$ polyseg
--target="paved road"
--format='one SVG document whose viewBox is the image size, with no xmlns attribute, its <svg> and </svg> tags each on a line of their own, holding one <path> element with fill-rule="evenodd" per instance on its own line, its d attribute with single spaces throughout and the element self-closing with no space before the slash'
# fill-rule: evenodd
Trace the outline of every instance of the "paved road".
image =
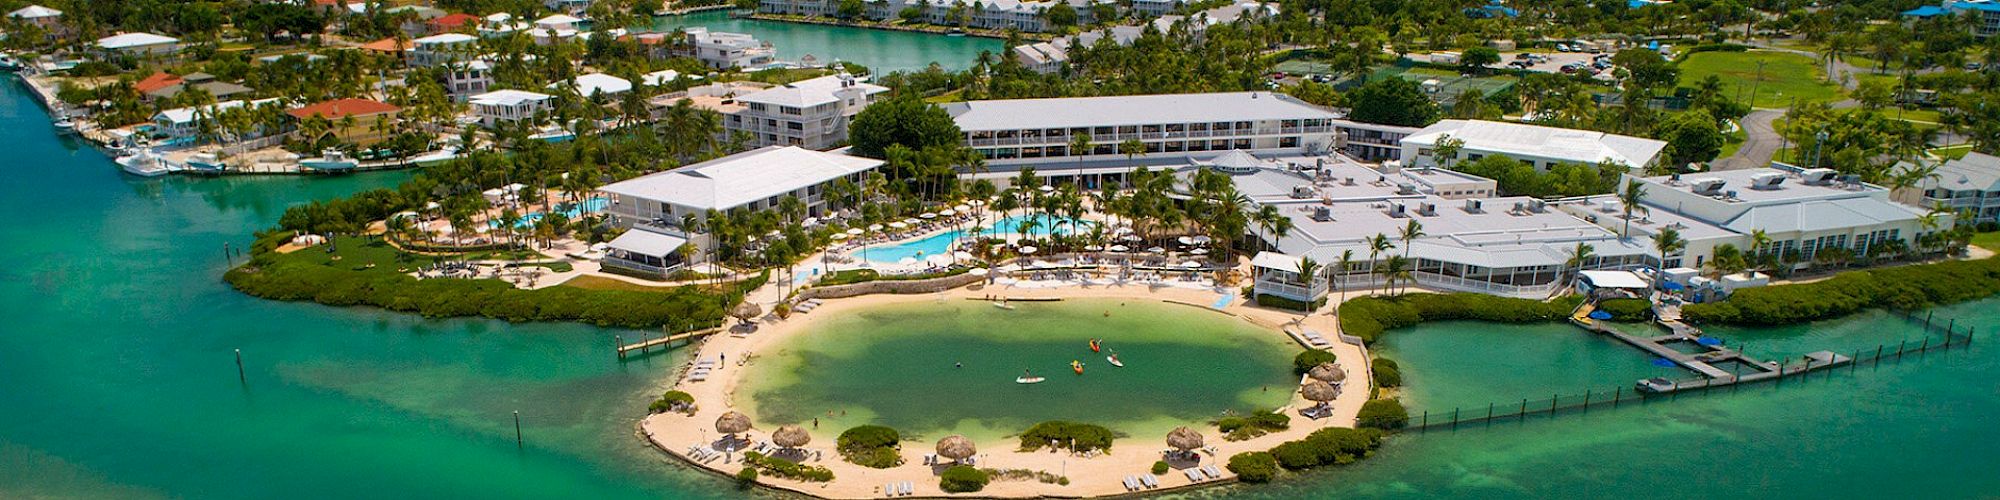
<svg viewBox="0 0 2000 500">
<path fill-rule="evenodd" d="M 1740 121 L 1746 136 L 1745 142 L 1732 156 L 1711 162 L 1712 170 L 1733 170 L 1763 167 L 1769 164 L 1783 140 L 1774 129 L 1773 122 L 1784 115 L 1785 109 L 1759 109 L 1751 112 Z"/>
</svg>

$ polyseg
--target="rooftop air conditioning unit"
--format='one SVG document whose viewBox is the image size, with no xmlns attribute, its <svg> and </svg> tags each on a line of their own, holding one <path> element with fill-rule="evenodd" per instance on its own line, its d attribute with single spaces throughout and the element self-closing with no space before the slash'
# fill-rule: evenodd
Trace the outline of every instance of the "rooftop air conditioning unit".
<svg viewBox="0 0 2000 500">
<path fill-rule="evenodd" d="M 1391 217 L 1403 217 L 1407 216 L 1407 208 L 1405 204 L 1401 202 L 1391 202 L 1388 208 L 1387 214 Z"/>
<path fill-rule="evenodd" d="M 1319 222 L 1328 222 L 1332 220 L 1330 209 L 1327 207 L 1322 206 L 1320 207 L 1315 207 L 1312 214 L 1312 219 Z"/>
<path fill-rule="evenodd" d="M 1399 172 L 1401 169 L 1401 162 L 1397 160 L 1386 160 L 1381 165 L 1380 171 L 1386 174 L 1391 174 Z"/>
<path fill-rule="evenodd" d="M 1543 200 L 1537 199 L 1528 200 L 1528 211 L 1535 213 L 1542 213 L 1546 211 L 1546 202 Z"/>
<path fill-rule="evenodd" d="M 1481 213 L 1483 210 L 1483 205 L 1482 200 L 1476 199 L 1467 199 L 1465 205 L 1464 210 L 1469 213 Z"/>
<path fill-rule="evenodd" d="M 1406 195 L 1417 194 L 1417 189 L 1414 184 L 1406 182 L 1397 182 L 1398 194 Z"/>
<path fill-rule="evenodd" d="M 1352 186 L 1356 185 L 1356 180 L 1352 177 L 1346 177 L 1343 182 L 1343 185 Z"/>
<path fill-rule="evenodd" d="M 1837 179 L 1838 172 L 1832 169 L 1824 168 L 1812 168 L 1800 171 L 1801 182 L 1808 185 L 1826 185 L 1831 183 Z"/>
<path fill-rule="evenodd" d="M 1599 211 L 1606 213 L 1613 213 L 1618 211 L 1619 206 L 1619 202 L 1612 200 L 1604 200 L 1599 203 Z"/>
<path fill-rule="evenodd" d="M 1436 212 L 1436 207 L 1435 203 L 1426 201 L 1420 203 L 1418 213 L 1427 216 L 1434 216 Z"/>
<path fill-rule="evenodd" d="M 1293 188 L 1290 197 L 1294 199 L 1310 199 L 1316 196 L 1312 187 L 1307 185 L 1300 185 Z"/>
<path fill-rule="evenodd" d="M 1779 188 L 1786 178 L 1784 174 L 1776 172 L 1765 172 L 1756 174 L 1751 177 L 1750 189 L 1763 190 L 1770 190 Z"/>
<path fill-rule="evenodd" d="M 1712 196 L 1720 193 L 1726 181 L 1715 178 L 1699 178 L 1689 180 L 1690 191 L 1697 194 Z"/>
<path fill-rule="evenodd" d="M 1510 213 L 1519 214 L 1525 212 L 1525 207 L 1523 202 L 1515 202 L 1512 209 L 1511 209 Z"/>
<path fill-rule="evenodd" d="M 1728 200 L 1734 200 L 1738 199 L 1738 192 L 1735 190 L 1729 190 L 1722 194 L 1723 199 Z"/>
</svg>

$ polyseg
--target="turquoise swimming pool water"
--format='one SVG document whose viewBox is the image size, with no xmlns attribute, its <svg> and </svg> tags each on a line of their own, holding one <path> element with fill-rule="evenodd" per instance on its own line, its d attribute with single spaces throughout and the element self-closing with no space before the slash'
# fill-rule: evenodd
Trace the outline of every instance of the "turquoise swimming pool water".
<svg viewBox="0 0 2000 500">
<path fill-rule="evenodd" d="M 558 206 L 568 207 L 560 212 L 570 219 L 576 219 L 585 213 L 598 212 L 607 207 L 609 202 L 608 198 L 594 197 L 575 204 L 567 203 L 558 203 Z M 545 212 L 532 212 L 522 216 L 521 220 L 516 223 L 516 228 L 529 228 L 546 216 Z M 497 228 L 502 224 L 498 221 L 489 221 L 489 226 Z"/>
<path fill-rule="evenodd" d="M 880 263 L 895 263 L 905 258 L 920 259 L 949 252 L 953 243 L 965 235 L 966 230 L 950 230 L 921 239 L 883 246 L 868 246 L 857 252 L 864 260 Z M 1043 216 L 1031 234 L 1036 237 L 1046 237 L 1052 234 L 1072 234 L 1076 228 L 1089 227 L 1092 223 L 1088 221 Z M 1012 216 L 995 221 L 991 226 L 982 230 L 979 235 L 988 237 L 1021 234 L 1021 223 L 1032 216 Z"/>
</svg>

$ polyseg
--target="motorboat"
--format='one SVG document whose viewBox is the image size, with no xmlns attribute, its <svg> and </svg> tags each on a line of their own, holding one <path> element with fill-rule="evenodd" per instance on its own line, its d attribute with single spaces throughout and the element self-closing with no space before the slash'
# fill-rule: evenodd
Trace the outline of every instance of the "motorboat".
<svg viewBox="0 0 2000 500">
<path fill-rule="evenodd" d="M 1013 310 L 1017 308 L 1003 301 L 996 301 L 991 303 L 997 308 L 1005 310 Z"/>
<path fill-rule="evenodd" d="M 1017 377 L 1016 382 L 1019 384 L 1033 384 L 1042 382 L 1046 379 L 1044 377 L 1034 376 L 1025 369 L 1023 376 Z"/>
<path fill-rule="evenodd" d="M 198 153 L 191 156 L 183 162 L 184 166 L 193 171 L 208 172 L 220 172 L 224 169 L 224 165 L 221 161 L 215 154 L 207 153 Z"/>
<path fill-rule="evenodd" d="M 132 155 L 124 156 L 114 160 L 125 172 L 144 177 L 154 177 L 166 174 L 171 171 L 164 159 L 150 149 L 142 149 Z"/>
<path fill-rule="evenodd" d="M 53 124 L 53 126 L 59 134 L 75 134 L 78 130 L 78 125 L 77 121 L 73 119 L 66 114 L 59 114 Z"/>
<path fill-rule="evenodd" d="M 322 151 L 322 156 L 317 158 L 300 159 L 300 165 L 307 169 L 322 171 L 349 171 L 358 167 L 358 162 L 343 151 L 331 148 Z"/>
</svg>

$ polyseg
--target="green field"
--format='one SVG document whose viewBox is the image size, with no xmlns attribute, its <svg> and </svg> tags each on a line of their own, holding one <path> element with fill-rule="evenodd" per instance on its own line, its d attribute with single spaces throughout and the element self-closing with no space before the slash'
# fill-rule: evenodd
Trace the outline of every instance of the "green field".
<svg viewBox="0 0 2000 500">
<path fill-rule="evenodd" d="M 1823 82 L 1823 70 L 1813 58 L 1793 53 L 1762 51 L 1744 52 L 1701 52 L 1689 56 L 1679 64 L 1682 71 L 1680 81 L 1684 83 L 1698 82 L 1710 75 L 1719 76 L 1732 97 L 1740 97 L 1754 89 L 1756 95 L 1752 105 L 1761 108 L 1787 108 L 1795 101 L 1833 101 L 1841 98 L 1841 91 L 1836 85 Z M 1752 82 L 1759 76 L 1758 64 L 1761 60 L 1764 64 L 1761 81 Z"/>
</svg>

